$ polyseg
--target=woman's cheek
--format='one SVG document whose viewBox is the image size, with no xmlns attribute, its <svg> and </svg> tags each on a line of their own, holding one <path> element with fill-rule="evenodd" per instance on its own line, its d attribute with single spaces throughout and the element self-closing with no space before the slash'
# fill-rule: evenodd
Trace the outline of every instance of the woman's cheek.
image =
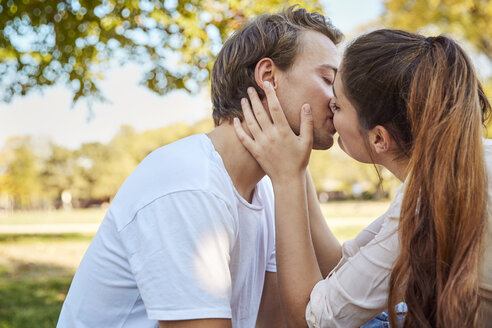
<svg viewBox="0 0 492 328">
<path fill-rule="evenodd" d="M 341 137 L 339 133 L 337 141 L 339 146 L 343 151 L 349 155 L 346 150 L 345 148 Z"/>
</svg>

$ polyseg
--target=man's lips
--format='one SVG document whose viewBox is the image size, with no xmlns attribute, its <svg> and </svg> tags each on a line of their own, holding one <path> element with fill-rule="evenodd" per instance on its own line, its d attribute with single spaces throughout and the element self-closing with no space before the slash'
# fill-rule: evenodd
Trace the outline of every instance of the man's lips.
<svg viewBox="0 0 492 328">
<path fill-rule="evenodd" d="M 330 121 L 331 125 L 330 131 L 333 136 L 336 132 L 337 132 L 335 126 L 334 127 L 333 117 L 333 113 L 332 115 L 327 117 L 328 120 Z"/>
<path fill-rule="evenodd" d="M 331 121 L 332 121 L 333 124 L 333 120 L 334 116 L 332 112 L 330 111 L 329 115 L 328 113 L 327 115 L 327 119 Z"/>
<path fill-rule="evenodd" d="M 333 120 L 334 115 L 332 111 L 331 110 L 330 108 L 327 114 L 327 117 L 331 120 Z"/>
</svg>

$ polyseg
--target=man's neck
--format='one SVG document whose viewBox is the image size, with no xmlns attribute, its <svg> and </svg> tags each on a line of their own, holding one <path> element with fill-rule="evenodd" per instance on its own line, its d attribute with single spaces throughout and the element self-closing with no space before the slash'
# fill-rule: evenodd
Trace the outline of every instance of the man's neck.
<svg viewBox="0 0 492 328">
<path fill-rule="evenodd" d="M 207 134 L 222 159 L 226 169 L 238 193 L 251 204 L 255 185 L 263 178 L 265 174 L 258 163 L 242 144 L 238 138 L 232 124 L 225 122 Z"/>
</svg>

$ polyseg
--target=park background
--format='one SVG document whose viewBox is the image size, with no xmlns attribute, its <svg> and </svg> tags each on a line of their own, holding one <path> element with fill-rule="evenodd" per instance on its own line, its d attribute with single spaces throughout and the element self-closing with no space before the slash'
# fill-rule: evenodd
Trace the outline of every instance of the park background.
<svg viewBox="0 0 492 328">
<path fill-rule="evenodd" d="M 326 14 L 345 33 L 346 39 L 339 47 L 341 53 L 349 40 L 364 32 L 383 27 L 398 28 L 430 35 L 445 33 L 457 39 L 470 55 L 489 97 L 492 93 L 492 2 L 481 0 L 394 0 L 256 1 L 234 0 L 225 1 L 75 0 L 56 1 L 0 0 L 0 327 L 53 327 L 73 275 L 108 206 L 122 182 L 143 158 L 154 149 L 194 133 L 206 132 L 212 128 L 209 75 L 213 60 L 227 36 L 248 19 L 264 12 L 274 12 L 294 3 Z M 328 151 L 315 151 L 311 157 L 310 168 L 327 221 L 341 241 L 351 238 L 386 209 L 398 183 L 390 174 L 381 168 L 381 180 L 374 166 L 355 163 L 336 146 Z"/>
</svg>

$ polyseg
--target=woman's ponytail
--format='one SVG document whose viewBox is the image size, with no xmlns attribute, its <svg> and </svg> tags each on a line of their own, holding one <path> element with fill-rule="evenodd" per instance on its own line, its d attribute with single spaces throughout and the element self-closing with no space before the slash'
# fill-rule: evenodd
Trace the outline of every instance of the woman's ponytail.
<svg viewBox="0 0 492 328">
<path fill-rule="evenodd" d="M 423 41 L 428 49 L 421 56 L 408 92 L 407 112 L 413 138 L 408 178 L 400 217 L 399 234 L 401 251 L 391 276 L 389 306 L 390 311 L 398 301 L 398 290 L 404 285 L 403 296 L 409 308 L 404 327 L 476 327 L 479 310 L 478 277 L 480 260 L 486 222 L 487 185 L 482 142 L 482 121 L 483 111 L 479 95 L 481 88 L 468 58 L 455 42 L 446 37 L 441 36 Z M 394 309 L 391 313 L 391 324 L 396 327 Z"/>
</svg>

